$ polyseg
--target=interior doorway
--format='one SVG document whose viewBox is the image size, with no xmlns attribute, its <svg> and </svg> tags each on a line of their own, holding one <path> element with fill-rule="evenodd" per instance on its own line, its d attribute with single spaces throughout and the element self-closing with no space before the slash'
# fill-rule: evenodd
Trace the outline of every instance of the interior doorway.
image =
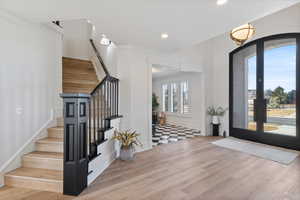
<svg viewBox="0 0 300 200">
<path fill-rule="evenodd" d="M 177 142 L 182 140 L 194 138 L 201 135 L 201 127 L 199 121 L 199 114 L 201 111 L 201 91 L 199 91 L 201 84 L 201 74 L 194 71 L 185 71 L 178 68 L 156 64 L 152 64 L 152 117 L 152 145 L 155 146 Z"/>
</svg>

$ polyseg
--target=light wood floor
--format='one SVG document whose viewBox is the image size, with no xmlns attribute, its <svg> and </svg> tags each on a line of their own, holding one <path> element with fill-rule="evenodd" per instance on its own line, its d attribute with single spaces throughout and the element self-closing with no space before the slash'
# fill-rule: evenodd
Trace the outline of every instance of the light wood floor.
<svg viewBox="0 0 300 200">
<path fill-rule="evenodd" d="M 239 152 L 226 149 L 212 145 L 210 142 L 220 138 L 204 137 L 194 139 L 190 139 L 176 143 L 166 145 L 162 145 L 149 151 L 137 154 L 136 159 L 131 162 L 116 161 L 90 186 L 76 199 L 93 200 L 207 200 L 213 200 L 217 199 L 224 200 L 250 200 L 254 199 L 261 200 L 300 200 L 300 158 L 298 157 L 291 165 L 287 166 L 271 161 L 262 159 Z M 24 189 L 6 188 L 0 189 L 0 199 L 25 199 L 36 200 L 41 199 L 45 200 L 56 199 L 72 199 L 74 198 L 47 192 L 41 192 Z"/>
</svg>

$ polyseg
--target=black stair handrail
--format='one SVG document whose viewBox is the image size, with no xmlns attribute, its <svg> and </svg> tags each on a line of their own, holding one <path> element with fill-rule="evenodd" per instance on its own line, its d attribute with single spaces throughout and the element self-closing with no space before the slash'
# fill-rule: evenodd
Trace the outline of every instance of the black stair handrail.
<svg viewBox="0 0 300 200">
<path fill-rule="evenodd" d="M 97 146 L 105 141 L 104 132 L 112 128 L 110 124 L 110 119 L 114 118 L 119 116 L 118 112 L 119 108 L 118 109 L 119 99 L 119 79 L 116 78 L 110 75 L 97 48 L 92 39 L 89 40 L 101 65 L 106 75 L 101 81 L 93 90 L 90 94 L 90 101 L 88 109 L 89 116 L 88 117 L 89 121 L 88 124 L 89 129 L 88 130 L 89 139 L 88 143 L 89 153 L 89 159 L 91 160 L 99 155 L 97 151 Z"/>
<path fill-rule="evenodd" d="M 110 76 L 110 75 L 109 71 L 108 71 L 106 66 L 96 46 L 93 40 L 91 39 L 90 38 L 90 42 L 95 53 L 104 71 L 106 75 L 106 76 Z"/>
</svg>

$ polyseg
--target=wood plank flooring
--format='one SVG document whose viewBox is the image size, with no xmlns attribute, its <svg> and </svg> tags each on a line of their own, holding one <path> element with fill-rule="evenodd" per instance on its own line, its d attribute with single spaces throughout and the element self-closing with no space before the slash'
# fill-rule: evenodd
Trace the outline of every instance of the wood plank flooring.
<svg viewBox="0 0 300 200">
<path fill-rule="evenodd" d="M 208 200 L 282 200 L 300 200 L 300 158 L 298 157 L 292 164 L 287 166 L 271 161 L 259 158 L 239 152 L 223 148 L 212 145 L 211 142 L 220 138 L 204 137 L 197 137 L 199 138 L 190 139 L 171 144 L 158 146 L 151 150 L 137 154 L 136 159 L 131 162 L 116 161 L 99 177 L 80 196 L 74 199 L 95 200 Z M 72 199 L 74 198 L 53 193 L 27 190 L 26 192 L 13 188 L 7 187 L 0 189 L 0 199 Z"/>
</svg>

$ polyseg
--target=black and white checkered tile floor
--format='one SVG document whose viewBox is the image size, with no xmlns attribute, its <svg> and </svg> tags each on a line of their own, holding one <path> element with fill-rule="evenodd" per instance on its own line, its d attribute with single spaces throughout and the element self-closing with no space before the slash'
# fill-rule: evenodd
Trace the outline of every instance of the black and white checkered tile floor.
<svg viewBox="0 0 300 200">
<path fill-rule="evenodd" d="M 199 130 L 191 129 L 180 126 L 174 125 L 166 124 L 164 125 L 155 125 L 155 131 L 153 131 L 152 141 L 152 145 L 155 146 L 162 144 L 166 144 L 170 143 L 175 142 L 189 138 L 193 138 L 201 135 L 201 131 Z"/>
</svg>

